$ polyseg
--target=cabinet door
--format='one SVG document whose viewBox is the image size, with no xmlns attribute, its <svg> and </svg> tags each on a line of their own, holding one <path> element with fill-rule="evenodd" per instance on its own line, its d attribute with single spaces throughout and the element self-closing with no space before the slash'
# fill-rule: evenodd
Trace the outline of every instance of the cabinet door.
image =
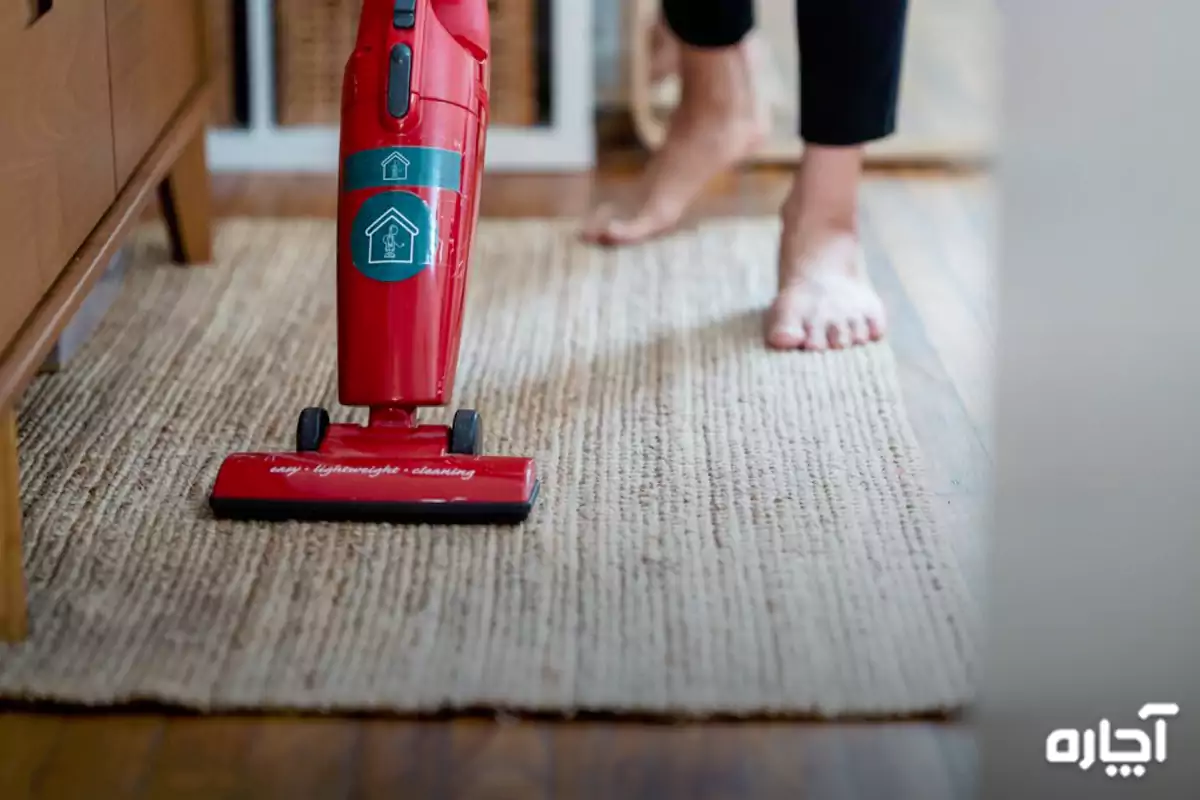
<svg viewBox="0 0 1200 800">
<path fill-rule="evenodd" d="M 39 18 L 34 16 L 39 3 L 5 0 L 0 7 L 0 348 L 7 347 L 26 319 L 115 198 L 112 122 L 110 104 L 104 0 L 54 0 Z"/>
<path fill-rule="evenodd" d="M 99 0 L 107 3 L 107 31 L 109 44 L 117 184 L 123 187 L 201 77 L 203 58 L 203 37 L 201 0 Z"/>
</svg>

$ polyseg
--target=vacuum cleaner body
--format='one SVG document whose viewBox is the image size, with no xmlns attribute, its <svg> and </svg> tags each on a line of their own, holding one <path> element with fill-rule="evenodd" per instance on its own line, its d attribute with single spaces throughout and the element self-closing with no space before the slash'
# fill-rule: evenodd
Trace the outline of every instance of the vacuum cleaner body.
<svg viewBox="0 0 1200 800">
<path fill-rule="evenodd" d="M 270 519 L 360 519 L 496 523 L 521 521 L 528 516 L 539 489 L 535 466 L 531 459 L 482 455 L 482 430 L 478 413 L 461 409 L 449 426 L 420 424 L 418 408 L 446 405 L 454 393 L 466 289 L 486 147 L 490 37 L 486 0 L 365 0 L 356 46 L 347 64 L 343 86 L 339 189 L 337 288 L 338 306 L 338 397 L 343 405 L 369 407 L 367 425 L 332 424 L 324 408 L 305 408 L 298 421 L 295 453 L 234 453 L 221 466 L 209 502 L 216 516 Z"/>
</svg>

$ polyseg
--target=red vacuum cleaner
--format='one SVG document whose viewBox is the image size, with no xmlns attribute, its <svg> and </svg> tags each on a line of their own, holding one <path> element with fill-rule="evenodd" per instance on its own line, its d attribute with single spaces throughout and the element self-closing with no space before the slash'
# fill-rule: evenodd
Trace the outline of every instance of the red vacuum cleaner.
<svg viewBox="0 0 1200 800">
<path fill-rule="evenodd" d="M 210 496 L 211 511 L 219 518 L 471 523 L 519 523 L 529 516 L 540 486 L 532 459 L 482 455 L 482 429 L 477 411 L 457 410 L 450 426 L 419 423 L 418 408 L 446 405 L 453 392 L 471 247 L 478 218 L 488 115 L 490 33 L 487 0 L 364 0 L 355 50 L 346 66 L 342 102 L 337 269 L 339 402 L 369 408 L 368 424 L 332 424 L 325 408 L 306 408 L 299 416 L 294 453 L 233 453 L 222 463 Z"/>
</svg>

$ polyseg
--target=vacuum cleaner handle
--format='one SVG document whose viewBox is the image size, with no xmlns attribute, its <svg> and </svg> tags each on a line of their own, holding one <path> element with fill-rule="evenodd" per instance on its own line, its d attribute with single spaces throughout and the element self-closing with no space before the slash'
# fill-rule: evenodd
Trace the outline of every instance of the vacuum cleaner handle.
<svg viewBox="0 0 1200 800">
<path fill-rule="evenodd" d="M 409 111 L 419 99 L 454 103 L 479 116 L 490 84 L 490 26 L 488 0 L 364 0 L 353 60 L 365 60 L 384 72 L 379 76 L 386 85 L 378 96 L 385 103 L 383 125 L 394 132 L 420 125 L 419 121 L 409 118 Z M 357 105 L 354 99 L 360 91 L 375 92 L 374 80 L 364 81 L 364 73 L 372 69 L 353 67 L 349 70 L 357 79 L 344 85 L 344 98 Z"/>
<path fill-rule="evenodd" d="M 467 275 L 479 206 L 478 202 L 486 150 L 490 34 L 487 0 L 365 0 L 356 49 L 347 66 L 342 105 L 338 250 L 339 398 L 344 405 L 389 409 L 444 405 L 453 394 Z"/>
<path fill-rule="evenodd" d="M 426 0 L 430 5 L 434 14 L 450 34 L 479 61 L 485 61 L 490 55 L 490 35 L 489 0 Z"/>
<path fill-rule="evenodd" d="M 423 27 L 425 13 L 432 12 L 443 29 L 478 61 L 486 61 L 490 52 L 490 23 L 489 0 L 364 0 L 358 32 L 358 48 L 368 47 L 376 42 L 379 35 L 390 30 L 402 39 L 408 38 L 403 34 L 419 34 Z"/>
</svg>

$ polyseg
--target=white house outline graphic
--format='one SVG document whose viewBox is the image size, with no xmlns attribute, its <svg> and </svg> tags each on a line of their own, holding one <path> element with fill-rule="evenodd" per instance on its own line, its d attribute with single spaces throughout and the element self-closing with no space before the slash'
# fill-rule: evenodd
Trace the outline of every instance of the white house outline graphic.
<svg viewBox="0 0 1200 800">
<path fill-rule="evenodd" d="M 368 264 L 412 264 L 415 256 L 415 238 L 420 232 L 418 226 L 394 208 L 390 208 L 366 229 L 365 234 L 368 239 Z M 396 258 L 376 257 L 376 245 L 375 234 L 385 225 L 390 223 L 397 225 L 409 234 L 407 256 L 403 258 Z"/>
<path fill-rule="evenodd" d="M 407 180 L 408 169 L 411 165 L 411 162 L 399 152 L 393 151 L 390 155 L 381 162 L 382 174 L 382 180 L 391 182 Z"/>
</svg>

